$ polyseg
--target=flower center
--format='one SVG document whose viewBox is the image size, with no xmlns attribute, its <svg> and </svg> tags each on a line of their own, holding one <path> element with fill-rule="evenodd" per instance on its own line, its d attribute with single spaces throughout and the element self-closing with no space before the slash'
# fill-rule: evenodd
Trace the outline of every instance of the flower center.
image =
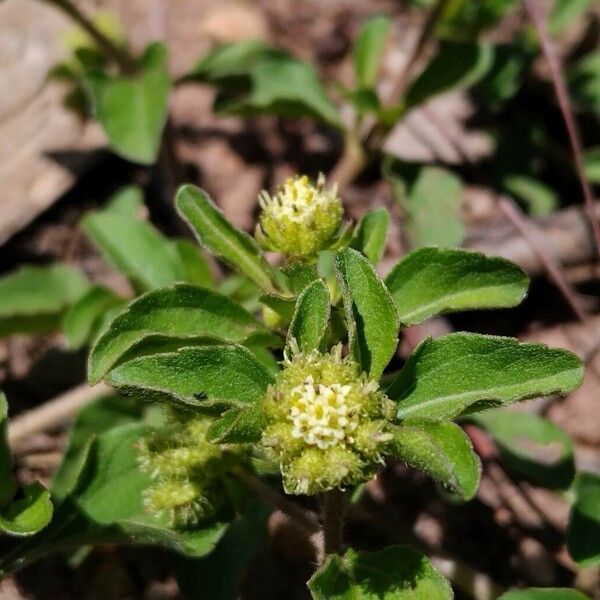
<svg viewBox="0 0 600 600">
<path fill-rule="evenodd" d="M 351 389 L 351 385 L 330 384 L 332 385 L 315 384 L 312 377 L 308 377 L 304 384 L 295 387 L 292 391 L 295 398 L 288 417 L 293 423 L 292 436 L 298 439 L 303 439 L 308 445 L 316 445 L 321 449 L 325 449 L 337 444 L 353 441 L 351 435 L 358 425 L 357 416 L 350 413 L 347 403 L 347 397 Z"/>
</svg>

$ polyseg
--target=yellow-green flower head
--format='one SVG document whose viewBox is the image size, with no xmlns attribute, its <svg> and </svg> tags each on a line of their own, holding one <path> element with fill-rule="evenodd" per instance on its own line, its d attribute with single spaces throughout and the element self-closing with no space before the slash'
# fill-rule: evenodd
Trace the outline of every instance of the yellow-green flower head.
<svg viewBox="0 0 600 600">
<path fill-rule="evenodd" d="M 296 354 L 286 361 L 277 381 L 271 386 L 261 404 L 269 423 L 263 434 L 261 443 L 271 458 L 279 463 L 286 492 L 293 494 L 314 494 L 363 482 L 373 475 L 391 438 L 386 425 L 393 412 L 393 404 L 378 388 L 378 384 L 360 373 L 358 365 L 349 357 L 342 358 L 341 346 L 337 346 L 329 353 Z"/>
<path fill-rule="evenodd" d="M 153 483 L 144 491 L 144 504 L 147 512 L 165 518 L 172 527 L 185 528 L 194 526 L 199 522 L 212 516 L 223 507 L 227 496 L 223 479 L 242 458 L 243 449 L 236 447 L 223 447 L 206 441 L 206 432 L 211 422 L 208 417 L 194 417 L 175 413 L 170 416 L 170 421 L 166 427 L 147 436 L 138 444 L 138 461 L 141 469 L 151 477 Z"/>
<path fill-rule="evenodd" d="M 275 195 L 271 196 L 265 190 L 259 195 L 259 203 L 262 210 L 256 230 L 255 235 L 260 244 L 267 250 L 272 250 L 285 254 L 311 258 L 318 252 L 328 247 L 335 238 L 340 229 L 343 215 L 343 208 L 335 185 L 330 189 L 325 189 L 325 178 L 321 173 L 316 186 L 312 185 L 306 175 L 287 179 L 285 183 L 279 187 Z"/>
</svg>

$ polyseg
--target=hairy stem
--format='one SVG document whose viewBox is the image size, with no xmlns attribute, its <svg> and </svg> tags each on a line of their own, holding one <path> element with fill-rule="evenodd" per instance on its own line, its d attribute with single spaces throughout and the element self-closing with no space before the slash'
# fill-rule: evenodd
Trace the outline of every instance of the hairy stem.
<svg viewBox="0 0 600 600">
<path fill-rule="evenodd" d="M 323 495 L 322 500 L 322 509 L 321 522 L 323 530 L 325 554 L 341 554 L 343 547 L 343 531 L 345 507 L 345 497 L 343 492 L 339 490 L 331 490 Z"/>
</svg>

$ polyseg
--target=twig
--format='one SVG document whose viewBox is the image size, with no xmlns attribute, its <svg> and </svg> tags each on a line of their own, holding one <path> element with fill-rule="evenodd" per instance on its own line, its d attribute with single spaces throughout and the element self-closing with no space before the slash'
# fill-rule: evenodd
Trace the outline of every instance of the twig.
<svg viewBox="0 0 600 600">
<path fill-rule="evenodd" d="M 101 383 L 91 388 L 88 384 L 82 384 L 50 400 L 42 405 L 17 416 L 9 422 L 8 433 L 8 441 L 11 446 L 16 445 L 26 437 L 35 433 L 56 427 L 68 420 L 80 409 L 87 404 L 111 392 L 112 388 L 105 384 Z"/>
<path fill-rule="evenodd" d="M 587 214 L 591 224 L 596 244 L 597 257 L 600 257 L 600 224 L 595 214 L 593 193 L 589 182 L 585 174 L 582 143 L 577 123 L 575 119 L 559 56 L 554 43 L 547 29 L 544 15 L 539 0 L 523 0 L 538 35 L 543 53 L 548 63 L 556 97 L 565 123 L 573 155 L 575 166 L 582 190 Z"/>
<path fill-rule="evenodd" d="M 537 229 L 533 223 L 523 215 L 515 203 L 510 199 L 502 196 L 499 200 L 499 205 L 506 216 L 526 239 L 530 244 L 533 250 L 538 256 L 545 268 L 548 274 L 560 291 L 579 320 L 585 323 L 586 319 L 586 314 L 582 307 L 577 294 L 565 277 L 560 265 L 552 256 L 541 233 Z"/>
<path fill-rule="evenodd" d="M 274 490 L 257 477 L 245 470 L 239 469 L 235 473 L 239 480 L 250 490 L 255 493 L 267 503 L 276 508 L 290 517 L 302 526 L 309 532 L 314 533 L 320 530 L 319 522 L 315 514 L 305 509 L 299 505 L 289 500 Z"/>
<path fill-rule="evenodd" d="M 334 489 L 324 494 L 322 498 L 322 525 L 323 529 L 325 554 L 340 554 L 343 549 L 343 530 L 345 507 L 346 502 L 344 493 L 340 490 Z"/>
</svg>

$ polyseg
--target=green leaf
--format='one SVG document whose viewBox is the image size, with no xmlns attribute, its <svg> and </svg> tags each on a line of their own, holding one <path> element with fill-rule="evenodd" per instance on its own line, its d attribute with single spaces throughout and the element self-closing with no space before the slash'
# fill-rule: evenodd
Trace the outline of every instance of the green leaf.
<svg viewBox="0 0 600 600">
<path fill-rule="evenodd" d="M 17 488 L 12 474 L 13 466 L 11 453 L 7 438 L 7 426 L 8 406 L 5 394 L 0 391 L 0 510 L 12 500 Z"/>
<path fill-rule="evenodd" d="M 125 300 L 103 286 L 99 285 L 94 285 L 66 311 L 62 321 L 62 329 L 68 343 L 68 347 L 73 350 L 79 349 L 96 335 L 104 321 L 103 317 L 109 310 L 122 306 Z"/>
<path fill-rule="evenodd" d="M 325 283 L 321 280 L 316 280 L 307 286 L 297 299 L 295 310 L 288 332 L 287 342 L 289 352 L 293 339 L 302 353 L 308 353 L 319 348 L 327 330 L 331 310 L 329 290 Z"/>
<path fill-rule="evenodd" d="M 129 218 L 130 217 L 139 218 L 144 208 L 144 194 L 140 187 L 134 185 L 130 185 L 121 188 L 111 196 L 107 202 L 106 209 L 117 213 Z"/>
<path fill-rule="evenodd" d="M 259 56 L 254 65 L 248 70 L 247 77 L 249 85 L 241 94 L 237 88 L 233 92 L 225 87 L 215 101 L 215 111 L 244 116 L 267 114 L 286 118 L 311 117 L 323 121 L 336 128 L 342 128 L 342 122 L 337 109 L 327 95 L 312 65 L 306 62 L 298 60 L 284 52 L 272 50 Z"/>
<path fill-rule="evenodd" d="M 435 339 L 428 339 L 418 346 L 388 389 L 388 396 L 399 404 L 397 416 L 399 420 L 422 418 L 437 421 L 452 419 L 461 414 L 539 396 L 567 393 L 580 385 L 583 378 L 583 365 L 577 356 L 565 350 L 549 348 L 540 344 L 519 342 L 512 338 L 465 333 L 454 333 Z"/>
<path fill-rule="evenodd" d="M 425 556 L 405 546 L 390 546 L 385 549 L 370 553 L 348 550 L 344 556 L 330 555 L 308 582 L 308 586 L 314 600 L 452 600 L 453 594 L 450 586 L 446 579 L 438 573 Z"/>
<path fill-rule="evenodd" d="M 555 0 L 554 7 L 549 17 L 548 24 L 549 31 L 552 35 L 556 35 L 568 27 L 571 23 L 584 14 L 586 10 L 592 6 L 593 0 Z"/>
<path fill-rule="evenodd" d="M 462 243 L 465 233 L 462 212 L 462 206 L 464 193 L 462 181 L 452 172 L 438 167 L 422 167 L 417 170 L 404 167 L 399 174 L 396 161 L 387 164 L 384 168 L 395 199 L 404 213 L 406 231 L 412 248 L 416 248 L 428 245 L 457 246 Z"/>
<path fill-rule="evenodd" d="M 498 598 L 498 600 L 589 600 L 588 596 L 574 589 L 562 588 L 528 588 L 526 589 L 511 591 L 505 593 Z"/>
<path fill-rule="evenodd" d="M 296 296 L 302 292 L 309 284 L 319 278 L 319 274 L 315 265 L 297 261 L 299 262 L 293 262 L 281 268 L 281 271 L 285 277 L 287 287 L 290 293 Z"/>
<path fill-rule="evenodd" d="M 371 210 L 363 216 L 357 225 L 353 233 L 349 246 L 359 251 L 367 257 L 374 265 L 378 264 L 382 257 L 385 249 L 388 229 L 390 219 L 389 212 L 384 208 Z"/>
<path fill-rule="evenodd" d="M 231 600 L 238 597 L 238 589 L 239 579 L 249 561 L 259 552 L 267 537 L 267 520 L 271 511 L 257 502 L 250 502 L 240 518 L 232 522 L 212 553 L 207 557 L 200 559 L 187 559 L 174 556 L 173 565 L 178 584 L 185 597 L 191 599 L 210 598 L 210 600 Z"/>
<path fill-rule="evenodd" d="M 547 216 L 553 212 L 559 204 L 560 199 L 557 193 L 551 188 L 541 181 L 526 174 L 522 174 L 510 173 L 503 176 L 502 181 L 503 187 L 512 195 L 523 202 L 528 206 L 528 212 L 533 216 Z"/>
<path fill-rule="evenodd" d="M 574 488 L 576 499 L 571 511 L 570 520 L 567 533 L 567 547 L 570 555 L 576 562 L 585 567 L 596 566 L 600 564 L 600 478 L 597 474 L 586 472 L 580 472 L 576 477 Z"/>
<path fill-rule="evenodd" d="M 401 322 L 406 325 L 413 325 L 437 314 L 465 310 L 515 306 L 521 302 L 525 296 L 528 284 L 527 276 L 516 265 L 502 258 L 488 257 L 480 253 L 458 249 L 424 248 L 409 254 L 394 267 L 386 278 L 385 282 L 396 304 Z"/>
<path fill-rule="evenodd" d="M 159 151 L 162 133 L 168 114 L 168 102 L 171 84 L 167 68 L 167 49 L 163 44 L 155 43 L 148 47 L 141 61 L 140 73 L 135 75 L 114 77 L 105 72 L 97 72 L 86 76 L 87 90 L 91 96 L 97 118 L 107 135 L 111 148 L 120 156 L 138 163 L 150 165 L 156 161 Z"/>
<path fill-rule="evenodd" d="M 491 45 L 482 43 L 462 42 L 452 42 L 446 41 L 441 44 L 438 53 L 406 91 L 405 102 L 408 107 L 419 105 L 436 95 L 449 90 L 470 86 L 482 78 L 492 66 L 494 53 Z"/>
<path fill-rule="evenodd" d="M 172 242 L 184 268 L 185 274 L 185 281 L 205 288 L 212 289 L 215 287 L 216 281 L 210 265 L 207 259 L 203 256 L 201 251 L 196 244 L 186 239 L 177 239 Z"/>
<path fill-rule="evenodd" d="M 218 293 L 189 284 L 181 283 L 172 287 L 151 291 L 136 299 L 110 323 L 94 343 L 88 359 L 88 378 L 93 383 L 98 382 L 119 360 L 124 354 L 142 341 L 152 336 L 162 336 L 176 339 L 211 338 L 243 343 L 251 339 L 268 333 L 261 323 L 239 305 Z"/>
<path fill-rule="evenodd" d="M 141 399 L 174 401 L 187 405 L 208 410 L 228 408 L 253 404 L 263 396 L 268 385 L 273 382 L 273 377 L 263 364 L 255 358 L 251 351 L 241 346 L 226 346 L 214 345 L 209 346 L 185 347 L 173 352 L 141 357 L 127 362 L 117 367 L 109 373 L 106 381 L 125 394 L 136 393 Z"/>
<path fill-rule="evenodd" d="M 600 184 L 600 145 L 587 150 L 584 155 L 584 165 L 585 173 L 590 183 Z"/>
<path fill-rule="evenodd" d="M 0 336 L 6 336 L 15 333 L 26 333 L 53 330 L 59 326 L 61 317 L 66 309 L 84 294 L 89 284 L 82 273 L 66 265 L 56 264 L 42 267 L 25 266 L 0 278 Z"/>
<path fill-rule="evenodd" d="M 502 454 L 504 464 L 512 471 L 544 487 L 567 489 L 571 483 L 575 473 L 575 469 L 572 443 L 568 435 L 552 422 L 533 413 L 500 409 L 488 411 L 472 416 L 472 420 L 486 430 L 497 444 Z"/>
<path fill-rule="evenodd" d="M 353 54 L 354 68 L 359 89 L 360 88 L 374 88 L 377 82 L 377 77 L 382 55 L 391 27 L 391 23 L 389 19 L 382 15 L 376 15 L 365 22 L 355 41 L 352 54 Z"/>
<path fill-rule="evenodd" d="M 379 377 L 394 354 L 398 343 L 398 318 L 393 299 L 368 259 L 354 249 L 347 248 L 337 253 L 335 260 L 336 274 L 343 293 L 344 308 L 349 335 L 349 344 L 354 357 L 363 370 L 375 379 Z"/>
<path fill-rule="evenodd" d="M 412 466 L 425 472 L 466 500 L 473 498 L 478 488 L 481 470 L 479 458 L 474 452 L 469 438 L 458 425 L 450 422 L 434 422 L 423 420 L 412 420 L 408 423 L 403 424 L 394 429 L 391 445 L 391 454 Z"/>
<path fill-rule="evenodd" d="M 273 291 L 273 271 L 264 258 L 258 245 L 249 235 L 236 229 L 213 203 L 204 191 L 192 185 L 183 185 L 177 193 L 175 201 L 178 212 L 191 228 L 201 244 L 218 258 L 253 281 L 260 287 L 269 292 Z"/>
<path fill-rule="evenodd" d="M 207 432 L 207 440 L 213 443 L 222 444 L 234 444 L 253 443 L 259 441 L 263 431 L 267 423 L 264 415 L 261 410 L 254 406 L 242 408 L 233 408 L 228 410 L 218 419 L 212 423 Z"/>
<path fill-rule="evenodd" d="M 476 39 L 486 29 L 499 24 L 500 19 L 514 6 L 518 3 L 518 0 L 478 0 L 474 2 L 470 0 L 459 0 L 445 5 L 437 25 L 438 35 L 443 38 Z"/>
<path fill-rule="evenodd" d="M 126 544 L 159 545 L 190 556 L 204 556 L 212 551 L 227 526 L 222 523 L 209 521 L 192 530 L 175 530 L 167 526 L 166 519 L 145 513 L 143 502 L 143 493 L 150 483 L 149 477 L 140 470 L 135 446 L 142 436 L 149 432 L 149 427 L 141 424 L 130 424 L 108 431 L 94 440 L 88 451 L 83 468 L 75 488 L 58 508 L 54 519 L 50 526 L 0 559 L 0 578 L 51 552 L 87 545 L 106 544 Z"/>
<path fill-rule="evenodd" d="M 53 512 L 53 507 L 50 497 L 50 493 L 38 483 L 33 483 L 23 488 L 23 497 L 16 500 L 0 513 L 0 532 L 16 537 L 31 536 L 48 526 L 52 518 Z"/>
<path fill-rule="evenodd" d="M 99 435 L 109 430 L 126 424 L 139 422 L 142 417 L 141 403 L 136 400 L 115 395 L 107 395 L 84 407 L 78 414 L 72 426 L 67 447 L 58 470 L 54 476 L 52 486 L 52 495 L 55 500 L 62 501 L 74 488 L 86 458 L 90 443 Z"/>
<path fill-rule="evenodd" d="M 84 230 L 94 244 L 98 248 L 109 265 L 123 273 L 138 290 L 146 291 L 185 280 L 186 270 L 177 251 L 170 241 L 150 224 L 134 216 L 128 216 L 110 208 L 90 213 L 81 221 Z"/>
<path fill-rule="evenodd" d="M 577 103 L 583 108 L 590 111 L 598 118 L 600 118 L 600 49 L 587 54 L 582 58 L 572 67 L 567 71 L 567 75 L 570 92 Z"/>
</svg>

